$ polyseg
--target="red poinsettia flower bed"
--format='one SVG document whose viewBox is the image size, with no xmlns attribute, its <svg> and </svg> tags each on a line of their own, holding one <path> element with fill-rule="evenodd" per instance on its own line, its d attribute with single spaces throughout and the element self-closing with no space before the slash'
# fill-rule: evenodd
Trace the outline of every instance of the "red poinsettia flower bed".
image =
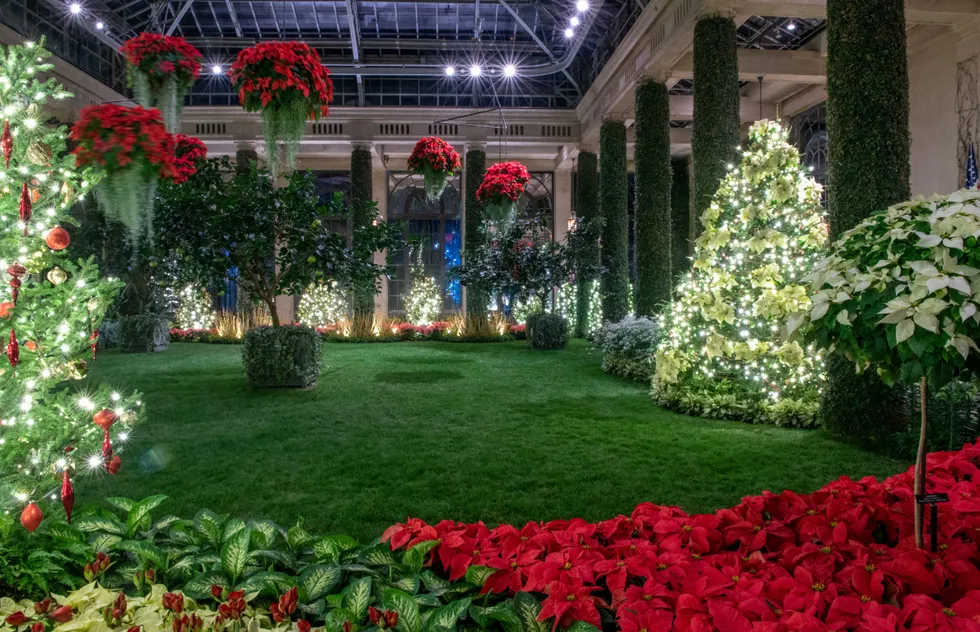
<svg viewBox="0 0 980 632">
<path fill-rule="evenodd" d="M 199 138 L 178 133 L 174 136 L 175 146 L 175 166 L 176 174 L 172 181 L 178 184 L 184 182 L 197 171 L 197 162 L 207 158 L 207 147 Z"/>
<path fill-rule="evenodd" d="M 929 459 L 929 491 L 949 493 L 950 503 L 940 505 L 938 553 L 919 550 L 914 546 L 912 470 L 880 482 L 871 477 L 856 481 L 844 477 L 811 494 L 769 493 L 746 498 L 737 506 L 704 515 L 690 515 L 675 507 L 641 504 L 630 514 L 593 524 L 577 519 L 494 528 L 445 520 L 432 527 L 417 519 L 389 528 L 382 537 L 394 548 L 410 547 L 422 541 L 440 539 L 427 562 L 457 581 L 472 564 L 496 569 L 482 591 L 509 594 L 525 591 L 545 595 L 539 618 L 564 627 L 581 620 L 605 628 L 614 625 L 625 632 L 815 632 L 850 630 L 865 632 L 980 632 L 980 447 L 977 443 L 957 452 L 932 454 Z"/>
<path fill-rule="evenodd" d="M 174 162 L 174 139 L 164 126 L 159 110 L 136 107 L 131 108 L 113 104 L 101 104 L 84 108 L 79 119 L 72 128 L 71 137 L 77 144 L 74 152 L 78 166 L 98 165 L 110 172 L 128 167 L 134 163 L 144 165 L 149 172 L 157 172 L 162 177 L 173 177 L 177 174 Z"/>
<path fill-rule="evenodd" d="M 488 168 L 483 181 L 476 193 L 477 199 L 484 204 L 503 204 L 516 202 L 524 189 L 530 178 L 528 171 L 525 166 L 518 162 L 513 161 L 495 164 Z"/>
<path fill-rule="evenodd" d="M 188 86 L 200 76 L 202 54 L 182 37 L 151 33 L 142 33 L 123 44 L 120 50 L 130 65 L 147 76 L 152 83 L 159 85 L 165 80 L 173 78 L 183 87 Z"/>
<path fill-rule="evenodd" d="M 327 68 L 323 66 L 318 54 L 307 45 L 299 42 L 276 42 L 258 44 L 239 53 L 231 69 L 230 77 L 239 90 L 241 105 L 247 111 L 259 111 L 270 106 L 280 106 L 300 98 L 309 104 L 308 116 L 317 119 L 328 114 L 328 105 L 333 99 L 333 85 Z"/>
<path fill-rule="evenodd" d="M 438 172 L 454 173 L 462 167 L 458 152 L 449 143 L 438 137 L 425 137 L 417 142 L 408 161 L 408 170 L 417 173 L 424 173 L 426 169 Z"/>
</svg>

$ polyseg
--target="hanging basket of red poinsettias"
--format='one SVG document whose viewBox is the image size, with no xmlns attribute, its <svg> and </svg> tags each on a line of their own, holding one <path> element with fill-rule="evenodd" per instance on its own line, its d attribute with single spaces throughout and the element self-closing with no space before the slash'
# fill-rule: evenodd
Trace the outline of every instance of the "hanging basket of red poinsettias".
<svg viewBox="0 0 980 632">
<path fill-rule="evenodd" d="M 176 174 L 174 162 L 174 140 L 165 127 L 159 110 L 140 107 L 131 108 L 113 104 L 103 104 L 84 108 L 71 133 L 72 140 L 77 144 L 74 152 L 78 167 L 93 167 L 103 175 L 95 192 L 107 215 L 122 222 L 128 229 L 131 243 L 136 245 L 152 226 L 154 196 L 159 178 L 173 178 Z"/>
<path fill-rule="evenodd" d="M 200 74 L 202 55 L 196 48 L 180 37 L 151 33 L 143 33 L 125 42 L 120 49 L 127 61 L 127 79 L 137 101 L 141 106 L 158 108 L 161 112 L 164 123 L 170 133 L 176 133 L 179 129 L 184 98 Z"/>
<path fill-rule="evenodd" d="M 459 155 L 451 144 L 438 137 L 425 137 L 418 141 L 408 161 L 408 169 L 423 176 L 425 192 L 428 199 L 433 202 L 438 200 L 445 189 L 447 182 L 461 167 L 461 163 Z"/>
<path fill-rule="evenodd" d="M 483 206 L 485 211 L 485 217 L 489 220 L 505 226 L 512 221 L 516 213 L 517 203 L 530 178 L 527 168 L 519 162 L 513 161 L 496 164 L 487 169 L 483 182 L 477 190 L 476 196 Z"/>
<path fill-rule="evenodd" d="M 266 159 L 270 171 L 275 175 L 279 170 L 278 142 L 284 144 L 284 164 L 287 169 L 293 169 L 307 119 L 317 120 L 328 115 L 328 106 L 333 97 L 333 85 L 327 68 L 323 66 L 317 53 L 306 44 L 297 42 L 260 43 L 259 45 L 241 51 L 232 67 L 230 77 L 238 89 L 242 107 L 247 111 L 261 113 L 266 144 Z"/>
</svg>

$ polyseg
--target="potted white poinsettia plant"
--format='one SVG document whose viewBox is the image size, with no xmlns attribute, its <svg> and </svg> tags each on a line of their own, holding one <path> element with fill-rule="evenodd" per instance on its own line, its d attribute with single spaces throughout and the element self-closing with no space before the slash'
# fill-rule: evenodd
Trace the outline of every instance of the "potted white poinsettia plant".
<svg viewBox="0 0 980 632">
<path fill-rule="evenodd" d="M 948 196 L 920 197 L 874 214 L 841 236 L 831 249 L 833 255 L 818 263 L 809 277 L 812 304 L 807 311 L 790 319 L 790 331 L 810 320 L 808 337 L 846 355 L 860 372 L 873 366 L 886 383 L 920 384 L 924 401 L 927 385 L 937 390 L 963 372 L 976 368 L 980 350 L 974 340 L 980 333 L 980 249 L 976 248 L 980 234 L 980 191 L 963 190 Z M 924 494 L 926 408 L 923 404 L 919 452 L 916 467 L 916 494 Z M 921 547 L 921 506 L 916 506 L 917 540 Z"/>
</svg>

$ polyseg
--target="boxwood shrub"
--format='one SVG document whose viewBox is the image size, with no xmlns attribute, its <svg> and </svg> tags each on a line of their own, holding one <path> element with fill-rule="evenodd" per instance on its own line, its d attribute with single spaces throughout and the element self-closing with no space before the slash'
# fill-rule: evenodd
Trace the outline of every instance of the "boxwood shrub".
<svg viewBox="0 0 980 632">
<path fill-rule="evenodd" d="M 119 345 L 123 351 L 139 353 L 150 353 L 167 349 L 169 345 L 169 326 L 168 319 L 154 314 L 145 315 L 123 316 L 119 318 Z"/>
<path fill-rule="evenodd" d="M 261 326 L 248 330 L 243 338 L 242 353 L 243 361 L 250 386 L 258 388 L 271 387 L 293 387 L 306 388 L 314 385 L 320 372 L 321 352 L 321 336 L 315 329 L 305 326 L 289 326 L 279 327 Z"/>
<path fill-rule="evenodd" d="M 552 350 L 563 349 L 567 346 L 569 338 L 569 328 L 567 320 L 558 314 L 538 313 L 527 317 L 527 336 L 528 346 L 534 349 Z"/>
<path fill-rule="evenodd" d="M 607 323 L 593 335 L 591 340 L 594 347 L 602 353 L 602 367 L 605 372 L 628 379 L 639 381 L 649 381 L 655 372 L 654 356 L 661 336 L 661 328 L 650 318 L 629 316 L 618 323 Z"/>
</svg>

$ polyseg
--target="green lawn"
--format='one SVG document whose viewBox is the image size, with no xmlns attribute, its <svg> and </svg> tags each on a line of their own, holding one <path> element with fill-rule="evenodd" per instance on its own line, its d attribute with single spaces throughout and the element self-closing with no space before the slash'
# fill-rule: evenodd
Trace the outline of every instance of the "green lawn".
<svg viewBox="0 0 980 632">
<path fill-rule="evenodd" d="M 595 520 L 630 511 L 638 502 L 651 501 L 701 512 L 735 504 L 743 495 L 788 488 L 807 493 L 839 475 L 884 475 L 901 471 L 907 464 L 834 442 L 822 433 L 694 419 L 666 412 L 652 405 L 644 386 L 602 374 L 598 356 L 577 340 L 566 352 L 532 352 L 519 343 L 471 345 L 446 343 L 326 344 L 320 384 L 313 390 L 250 391 L 245 384 L 238 346 L 175 344 L 165 353 L 148 356 L 105 352 L 92 366 L 92 379 L 143 392 L 148 419 L 133 434 L 120 475 L 78 485 L 86 500 L 109 496 L 170 495 L 166 510 L 188 516 L 203 506 L 245 517 L 266 517 L 289 524 L 302 515 L 317 532 L 344 532 L 370 540 L 392 523 L 413 515 L 431 521 L 447 518 L 493 523 L 580 517 Z"/>
</svg>

